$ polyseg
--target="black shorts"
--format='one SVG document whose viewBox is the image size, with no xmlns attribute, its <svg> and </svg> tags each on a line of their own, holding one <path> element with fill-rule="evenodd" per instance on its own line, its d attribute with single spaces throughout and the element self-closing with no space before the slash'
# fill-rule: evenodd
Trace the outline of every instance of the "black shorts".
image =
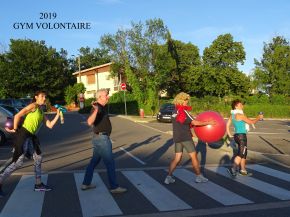
<svg viewBox="0 0 290 217">
<path fill-rule="evenodd" d="M 234 137 L 235 142 L 238 144 L 238 150 L 237 155 L 241 157 L 242 158 L 246 159 L 247 155 L 247 138 L 246 134 L 235 134 Z"/>
<path fill-rule="evenodd" d="M 19 157 L 23 154 L 23 145 L 25 144 L 26 140 L 30 138 L 32 140 L 33 146 L 34 149 L 38 156 L 39 155 L 41 154 L 40 145 L 38 138 L 37 139 L 36 135 L 32 134 L 23 127 L 21 127 L 17 132 L 14 137 L 14 139 L 13 143 L 15 149 L 13 155 L 13 162 L 16 162 Z"/>
</svg>

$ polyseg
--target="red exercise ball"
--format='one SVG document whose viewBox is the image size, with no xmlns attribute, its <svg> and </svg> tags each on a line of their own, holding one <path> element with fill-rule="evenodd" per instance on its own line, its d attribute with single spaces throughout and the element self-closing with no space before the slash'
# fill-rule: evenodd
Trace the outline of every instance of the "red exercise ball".
<svg viewBox="0 0 290 217">
<path fill-rule="evenodd" d="M 8 117 L 5 123 L 5 127 L 6 127 L 11 130 L 13 129 L 13 119 L 9 118 Z"/>
<path fill-rule="evenodd" d="M 215 120 L 217 124 L 213 125 L 199 126 L 194 126 L 194 131 L 196 135 L 201 141 L 209 143 L 216 142 L 220 140 L 224 135 L 226 131 L 226 124 L 223 117 L 218 113 L 213 111 L 207 111 L 199 114 L 196 118 L 197 121 L 208 121 Z"/>
</svg>

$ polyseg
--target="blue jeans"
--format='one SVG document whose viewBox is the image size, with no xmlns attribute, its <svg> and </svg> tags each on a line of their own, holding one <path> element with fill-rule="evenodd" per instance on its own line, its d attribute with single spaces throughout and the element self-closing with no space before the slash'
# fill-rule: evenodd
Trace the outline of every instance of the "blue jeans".
<svg viewBox="0 0 290 217">
<path fill-rule="evenodd" d="M 114 189 L 118 187 L 117 180 L 116 182 L 115 163 L 112 151 L 112 144 L 110 139 L 109 136 L 105 135 L 95 135 L 94 133 L 92 141 L 93 147 L 93 155 L 86 169 L 86 170 L 83 182 L 84 185 L 90 185 L 92 181 L 94 170 L 102 158 L 107 170 L 107 173 L 111 189 Z"/>
</svg>

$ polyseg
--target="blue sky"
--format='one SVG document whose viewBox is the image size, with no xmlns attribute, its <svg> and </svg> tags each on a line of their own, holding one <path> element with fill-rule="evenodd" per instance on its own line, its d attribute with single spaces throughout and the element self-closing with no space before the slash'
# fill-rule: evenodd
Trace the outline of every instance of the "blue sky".
<svg viewBox="0 0 290 217">
<path fill-rule="evenodd" d="M 78 48 L 88 46 L 92 48 L 99 47 L 100 36 L 109 33 L 114 34 L 120 28 L 129 28 L 131 22 L 145 22 L 145 20 L 156 18 L 161 18 L 169 29 L 173 38 L 185 42 L 190 42 L 197 46 L 202 54 L 204 48 L 210 46 L 213 41 L 221 34 L 231 33 L 236 41 L 242 42 L 246 52 L 246 60 L 244 65 L 239 67 L 244 73 L 248 74 L 254 66 L 254 58 L 260 60 L 263 52 L 263 42 L 269 43 L 273 37 L 280 35 L 285 37 L 289 42 L 290 36 L 290 0 L 284 0 L 173 0 L 26 0 L 22 1 L 16 0 L 10 0 L 1 2 L 0 25 L 0 53 L 9 49 L 9 43 L 10 39 L 21 39 L 44 40 L 46 45 L 58 49 L 63 48 L 68 51 L 69 56 L 78 54 Z M 87 22 L 91 23 L 91 29 L 87 30 L 49 30 L 33 28 L 34 29 L 17 29 L 13 28 L 13 23 L 31 23 L 48 22 L 52 23 L 57 22 Z M 57 13 L 57 18 L 53 20 L 41 20 L 39 14 L 43 12 L 53 12 Z"/>
</svg>

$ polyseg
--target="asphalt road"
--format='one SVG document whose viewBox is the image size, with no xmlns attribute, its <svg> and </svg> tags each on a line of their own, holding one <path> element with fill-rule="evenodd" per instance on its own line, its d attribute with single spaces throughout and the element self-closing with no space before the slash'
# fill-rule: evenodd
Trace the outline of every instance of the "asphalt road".
<svg viewBox="0 0 290 217">
<path fill-rule="evenodd" d="M 266 120 L 257 124 L 255 129 L 249 133 L 249 148 L 252 152 L 249 161 L 249 171 L 253 172 L 253 177 L 239 177 L 234 181 L 224 173 L 226 167 L 230 165 L 233 149 L 225 145 L 218 149 L 213 149 L 202 143 L 198 143 L 199 158 L 204 167 L 203 171 L 211 182 L 204 184 L 197 184 L 193 182 L 194 175 L 191 170 L 190 162 L 186 153 L 176 173 L 177 182 L 168 186 L 163 184 L 167 168 L 173 156 L 173 145 L 171 124 L 159 123 L 148 118 L 143 120 L 137 118 L 112 116 L 113 133 L 111 134 L 119 184 L 129 189 L 128 194 L 112 196 L 106 191 L 107 179 L 103 162 L 98 167 L 94 179 L 98 187 L 90 192 L 80 192 L 79 186 L 83 177 L 83 172 L 92 154 L 91 137 L 91 130 L 86 123 L 86 115 L 81 115 L 77 113 L 65 113 L 65 124 L 58 123 L 53 130 L 43 127 L 39 133 L 44 158 L 42 167 L 45 174 L 43 180 L 54 187 L 54 191 L 43 194 L 38 194 L 32 191 L 33 181 L 33 161 L 26 161 L 22 169 L 15 172 L 3 187 L 8 196 L 0 200 L 0 216 L 28 216 L 32 217 L 41 216 L 57 217 L 72 216 L 109 216 L 113 215 L 132 216 L 252 216 L 269 216 L 288 217 L 290 212 L 290 168 L 281 159 L 289 154 L 289 122 L 285 121 Z M 2 166 L 11 155 L 11 147 L 0 147 L 0 162 Z M 95 209 L 102 207 L 101 211 Z M 89 200 L 93 203 L 90 207 Z"/>
</svg>

